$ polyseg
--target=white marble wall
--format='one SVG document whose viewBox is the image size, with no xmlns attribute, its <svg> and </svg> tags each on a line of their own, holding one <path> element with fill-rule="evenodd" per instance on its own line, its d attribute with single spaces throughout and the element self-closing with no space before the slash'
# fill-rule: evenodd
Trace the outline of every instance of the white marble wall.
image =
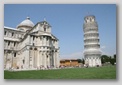
<svg viewBox="0 0 122 85">
<path fill-rule="evenodd" d="M 6 50 L 10 50 L 14 52 L 16 52 L 16 57 L 17 65 L 19 68 L 20 69 L 26 69 L 39 68 L 40 66 L 44 66 L 45 68 L 50 67 L 52 66 L 50 65 L 54 65 L 54 67 L 58 67 L 59 65 L 59 51 L 58 44 L 58 40 L 54 38 L 55 37 L 50 34 L 51 32 L 51 27 L 47 27 L 45 34 L 46 35 L 39 34 L 31 35 L 31 32 L 30 33 L 24 40 L 21 40 L 25 37 L 23 32 L 16 31 L 15 29 L 14 34 L 12 37 L 12 33 L 8 31 L 5 33 L 7 34 L 3 36 L 8 38 L 10 37 L 15 40 L 14 41 L 6 40 L 4 40 L 4 52 L 5 50 L 4 57 L 5 69 L 11 68 L 12 66 L 12 59 L 14 55 L 14 53 L 10 53 L 6 52 Z M 37 30 L 44 31 L 43 26 L 37 25 L 36 30 L 35 28 L 32 32 L 39 31 Z M 35 37 L 34 39 L 32 38 Z M 9 45 L 7 44 L 10 43 Z M 14 45 L 15 42 L 15 47 Z M 47 36 L 46 34 L 47 32 Z M 34 42 L 34 46 L 33 44 Z M 58 51 L 56 51 L 57 49 Z M 17 41 L 18 40 L 20 41 Z M 14 59 L 15 61 L 15 58 Z M 8 60 L 10 61 L 7 61 Z"/>
<path fill-rule="evenodd" d="M 101 59 L 100 58 L 96 58 L 90 57 L 85 59 L 85 64 L 89 66 L 90 67 L 94 67 L 98 65 L 101 66 Z"/>
</svg>

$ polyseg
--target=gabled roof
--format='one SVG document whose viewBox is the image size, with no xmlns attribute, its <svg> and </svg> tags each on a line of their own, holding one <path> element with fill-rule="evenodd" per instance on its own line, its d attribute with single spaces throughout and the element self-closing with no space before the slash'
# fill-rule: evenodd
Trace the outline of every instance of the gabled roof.
<svg viewBox="0 0 122 85">
<path fill-rule="evenodd" d="M 46 26 L 47 25 L 51 27 L 51 25 L 46 21 L 40 21 L 42 22 L 38 22 L 38 24 L 44 24 L 44 22 Z"/>
</svg>

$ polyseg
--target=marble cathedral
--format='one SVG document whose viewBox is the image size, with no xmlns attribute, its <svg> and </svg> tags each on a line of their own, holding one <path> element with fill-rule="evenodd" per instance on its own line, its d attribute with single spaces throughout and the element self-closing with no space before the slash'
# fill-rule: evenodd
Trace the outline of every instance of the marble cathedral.
<svg viewBox="0 0 122 85">
<path fill-rule="evenodd" d="M 51 25 L 45 20 L 34 25 L 32 21 L 31 21 L 29 17 L 28 17 L 23 21 L 15 28 L 5 27 L 4 25 L 4 68 L 5 70 L 14 69 L 32 69 L 49 68 L 58 68 L 59 66 L 59 48 L 58 44 L 59 40 L 52 34 L 51 33 Z"/>
</svg>

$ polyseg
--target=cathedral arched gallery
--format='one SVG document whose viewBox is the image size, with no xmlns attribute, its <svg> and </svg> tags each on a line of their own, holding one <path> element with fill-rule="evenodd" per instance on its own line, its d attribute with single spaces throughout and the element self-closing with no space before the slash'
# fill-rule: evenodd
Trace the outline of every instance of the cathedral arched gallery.
<svg viewBox="0 0 122 85">
<path fill-rule="evenodd" d="M 29 17 L 28 17 L 23 21 L 15 28 L 5 27 L 4 25 L 4 69 L 8 70 L 12 68 L 15 69 L 30 69 L 45 68 L 53 67 L 54 68 L 58 68 L 59 66 L 59 48 L 58 44 L 59 40 L 57 37 L 52 34 L 51 33 L 51 25 L 45 20 L 34 25 L 32 21 L 31 21 Z"/>
</svg>

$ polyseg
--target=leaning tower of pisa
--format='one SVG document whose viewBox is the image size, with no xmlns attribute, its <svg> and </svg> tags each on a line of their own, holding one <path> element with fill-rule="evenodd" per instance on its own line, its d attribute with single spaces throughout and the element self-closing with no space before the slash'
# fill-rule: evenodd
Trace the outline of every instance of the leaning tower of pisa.
<svg viewBox="0 0 122 85">
<path fill-rule="evenodd" d="M 100 56 L 101 58 L 101 53 L 99 39 L 100 41 L 99 36 L 98 29 L 98 25 L 95 19 L 95 16 L 91 15 L 87 16 L 84 18 L 83 30 L 84 32 L 84 53 L 85 65 L 88 65 L 89 67 L 100 66 L 101 66 L 101 59 Z"/>
</svg>

